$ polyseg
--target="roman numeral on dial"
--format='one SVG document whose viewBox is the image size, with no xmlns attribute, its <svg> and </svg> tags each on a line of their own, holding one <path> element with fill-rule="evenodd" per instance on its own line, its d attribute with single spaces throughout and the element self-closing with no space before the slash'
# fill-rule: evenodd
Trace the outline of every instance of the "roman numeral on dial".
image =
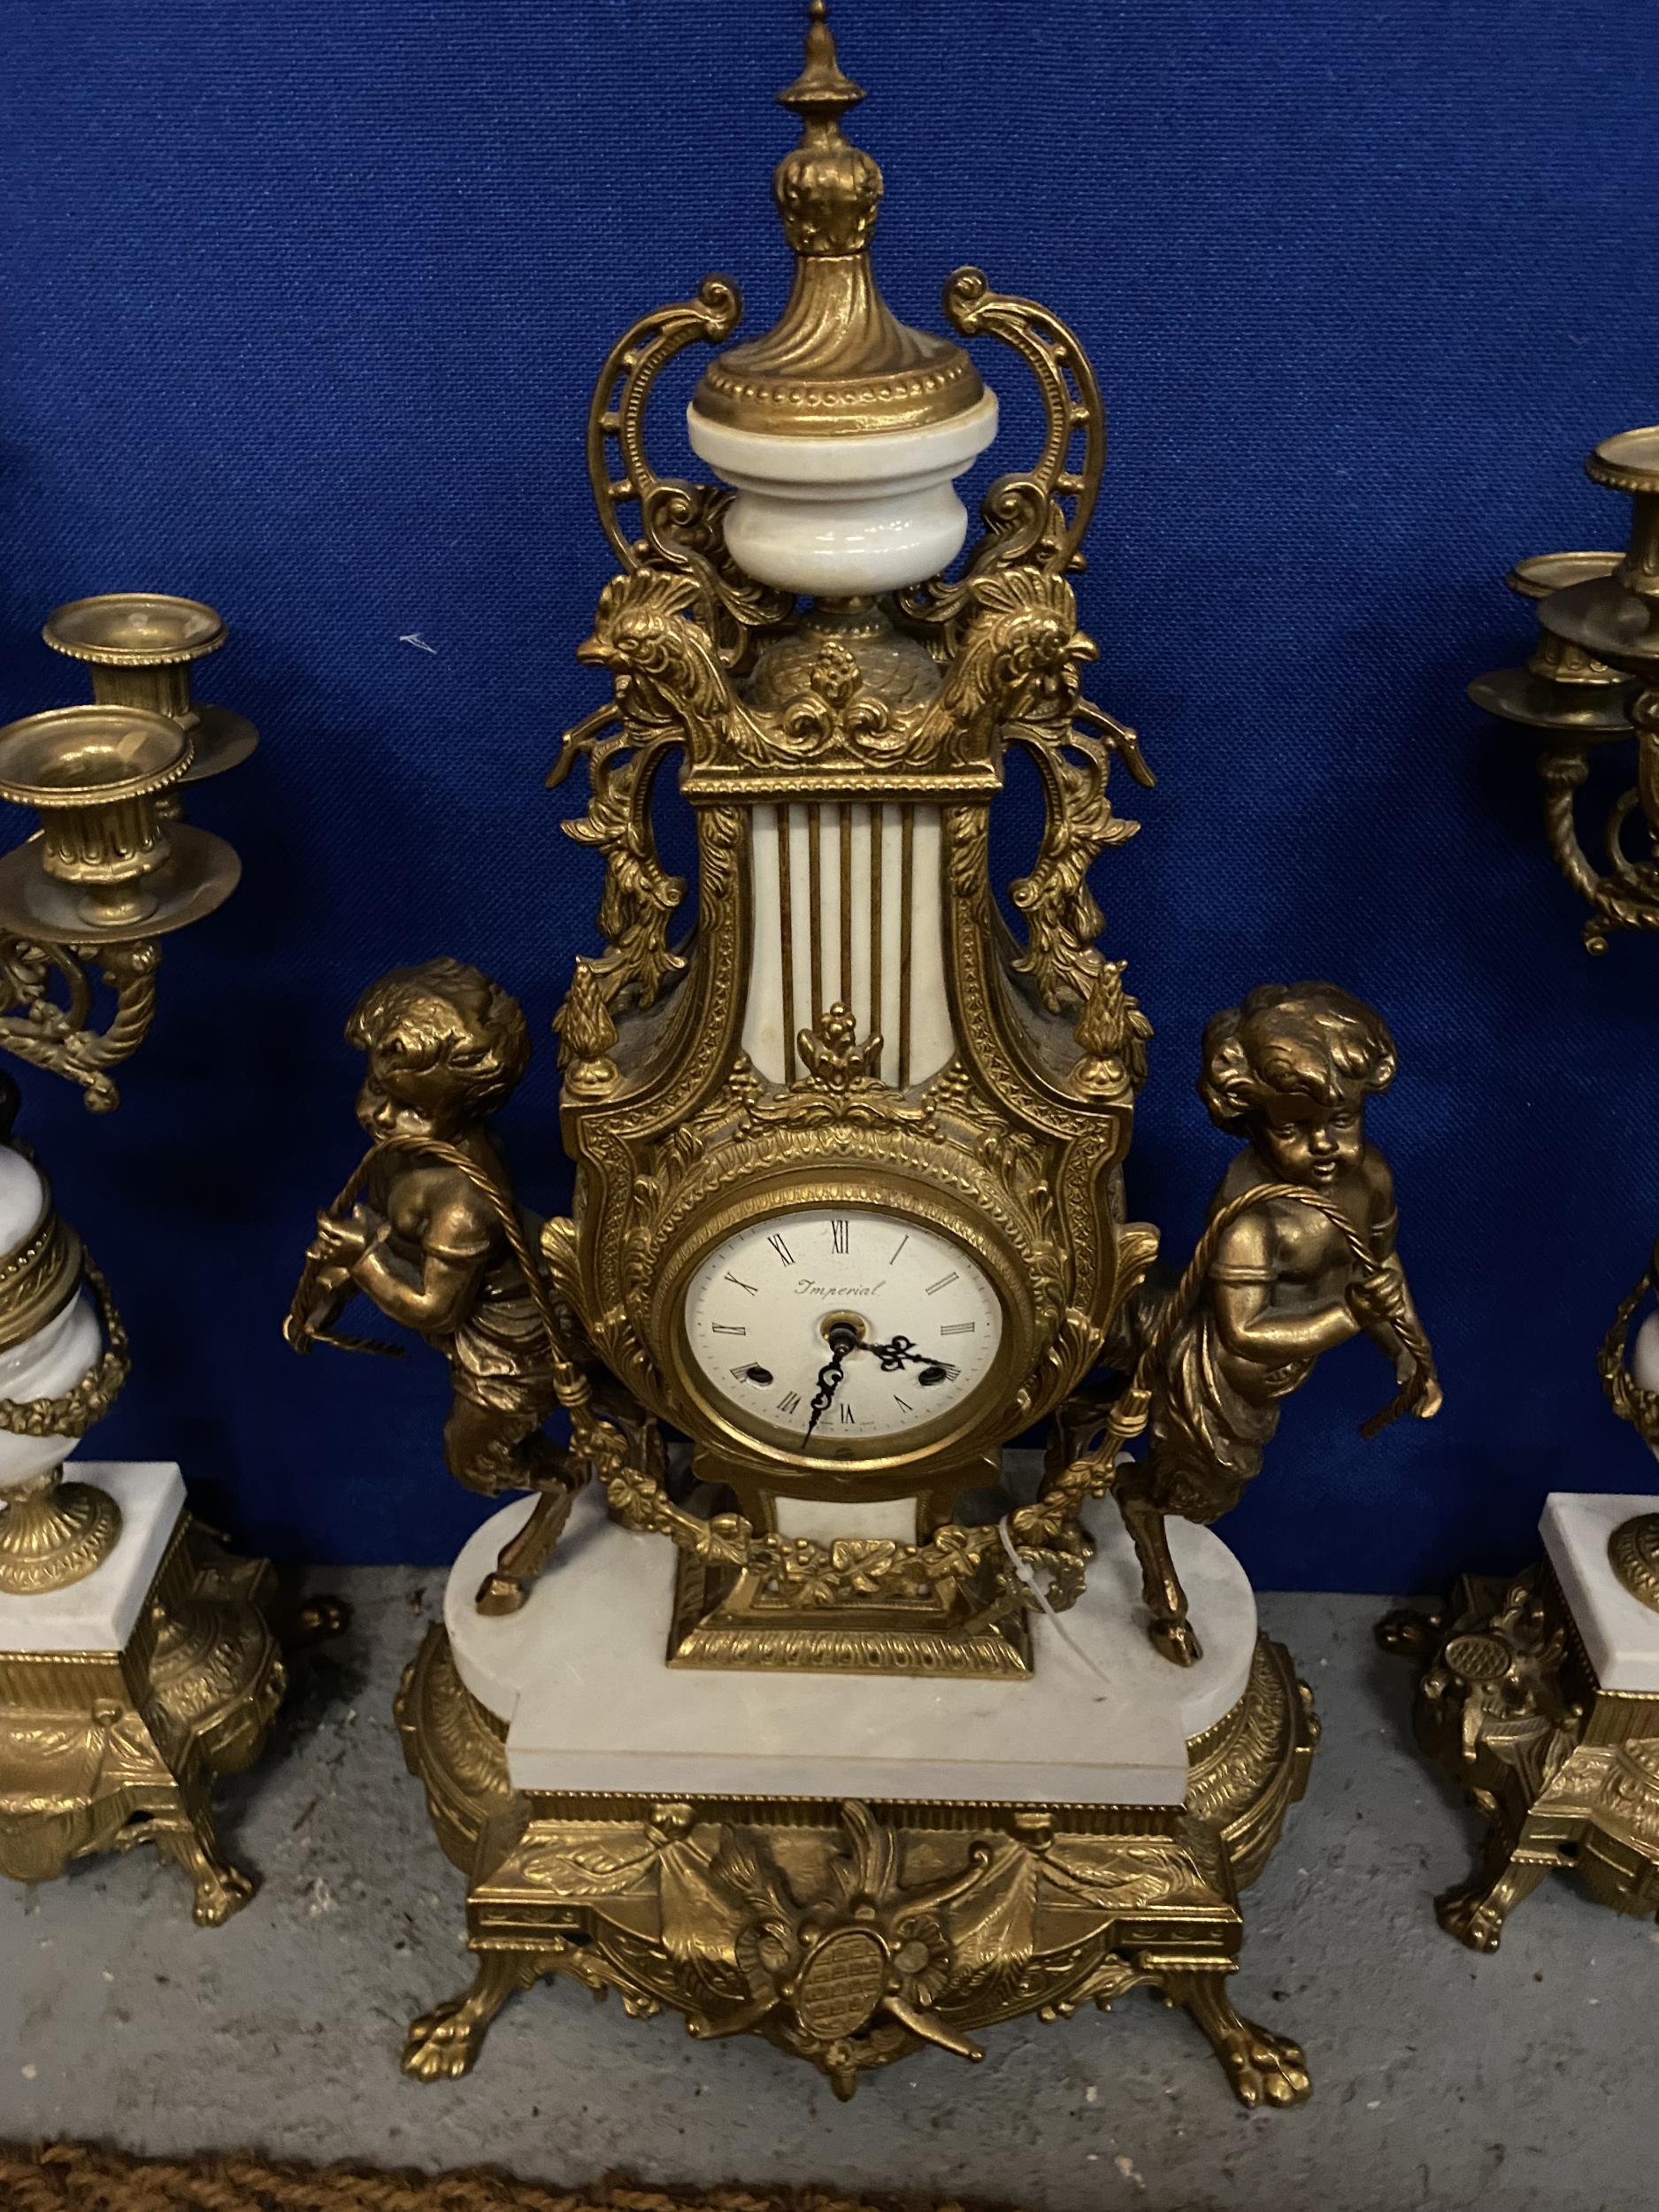
<svg viewBox="0 0 1659 2212">
<path fill-rule="evenodd" d="M 925 1294 L 931 1296 L 959 1279 L 958 1271 L 952 1271 L 926 1287 Z"/>
<path fill-rule="evenodd" d="M 793 1254 L 781 1234 L 774 1232 L 767 1240 L 783 1264 L 793 1266 L 795 1263 Z"/>
<path fill-rule="evenodd" d="M 977 1324 L 971 1320 L 941 1325 L 939 1333 L 942 1336 L 958 1335 L 977 1333 Z"/>
<path fill-rule="evenodd" d="M 835 1256 L 845 1256 L 849 1254 L 850 1222 L 847 1217 L 833 1217 L 831 1222 L 833 1251 Z"/>
</svg>

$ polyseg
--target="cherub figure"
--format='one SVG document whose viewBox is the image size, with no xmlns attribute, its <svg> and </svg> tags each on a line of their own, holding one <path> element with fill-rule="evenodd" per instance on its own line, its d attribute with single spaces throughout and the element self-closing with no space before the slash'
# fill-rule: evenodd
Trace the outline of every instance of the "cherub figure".
<svg viewBox="0 0 1659 2212">
<path fill-rule="evenodd" d="M 504 1550 L 478 1596 L 480 1611 L 511 1612 L 524 1603 L 526 1584 L 553 1549 L 585 1471 L 540 1431 L 557 1401 L 549 1326 L 509 1235 L 505 1217 L 516 1215 L 510 1178 L 489 1127 L 489 1117 L 506 1102 L 526 1069 L 531 1044 L 518 1002 L 475 967 L 444 957 L 392 971 L 366 989 L 347 1024 L 346 1039 L 367 1056 L 356 1113 L 373 1145 L 349 1214 L 322 1213 L 285 1333 L 301 1352 L 319 1339 L 369 1349 L 331 1333 L 356 1294 L 364 1292 L 389 1318 L 416 1332 L 448 1359 L 454 1395 L 442 1437 L 447 1468 L 465 1486 L 488 1496 L 522 1487 L 541 1493 L 532 1518 Z M 524 1249 L 536 1250 L 535 1224 L 522 1217 Z M 449 1153 L 422 1152 L 422 1141 Z"/>
<path fill-rule="evenodd" d="M 1248 1141 L 1212 1196 L 1206 1239 L 1214 1242 L 1201 1287 L 1186 1311 L 1174 1310 L 1169 1285 L 1148 1286 L 1129 1315 L 1139 1381 L 1150 1390 L 1147 1458 L 1122 1465 L 1113 1489 L 1138 1555 L 1155 1645 L 1177 1664 L 1192 1665 L 1202 1655 L 1169 1548 L 1164 1518 L 1171 1513 L 1208 1525 L 1237 1503 L 1278 1426 L 1282 1401 L 1305 1381 L 1319 1355 L 1363 1332 L 1387 1355 L 1401 1386 L 1396 1401 L 1364 1432 L 1404 1410 L 1427 1419 L 1441 1406 L 1441 1388 L 1396 1248 L 1396 1214 L 1390 1169 L 1364 1131 L 1365 1100 L 1391 1083 L 1396 1066 L 1393 1038 L 1375 1010 L 1335 986 L 1261 986 L 1206 1025 L 1200 1093 L 1216 1125 Z"/>
</svg>

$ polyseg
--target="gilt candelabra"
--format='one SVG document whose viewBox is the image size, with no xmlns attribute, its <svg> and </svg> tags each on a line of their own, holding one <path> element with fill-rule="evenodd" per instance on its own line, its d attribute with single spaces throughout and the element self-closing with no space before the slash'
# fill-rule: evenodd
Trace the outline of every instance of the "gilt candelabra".
<svg viewBox="0 0 1659 2212">
<path fill-rule="evenodd" d="M 129 1368 L 127 1339 L 105 1282 L 60 1214 L 30 1152 L 9 1138 L 17 1087 L 0 1077 L 0 1872 L 29 1882 L 59 1874 L 74 1856 L 149 1841 L 191 1877 L 198 1922 L 219 1923 L 252 1895 L 253 1883 L 219 1851 L 208 1793 L 211 1778 L 256 1758 L 284 1688 L 283 1664 L 262 1610 L 271 1578 L 265 1563 L 233 1558 L 191 1523 L 176 1465 L 127 1463 L 79 1466 L 65 1481 L 63 1463 L 113 1402 Z M 119 1102 L 109 1071 L 135 1052 L 153 1022 L 161 939 L 210 914 L 235 887 L 240 864 L 230 845 L 181 818 L 181 788 L 245 759 L 257 738 L 242 717 L 191 700 L 190 664 L 225 641 L 225 626 L 211 607 L 161 595 L 120 593 L 60 607 L 44 629 L 50 646 L 91 666 L 94 701 L 31 715 L 0 729 L 0 796 L 36 812 L 38 832 L 0 860 L 0 1048 L 78 1084 L 90 1110 L 108 1111 Z M 99 983 L 114 997 L 102 1026 L 93 1019 Z"/>
<path fill-rule="evenodd" d="M 1598 1899 L 1627 1914 L 1659 1910 L 1659 1516 L 1657 1501 L 1610 1493 L 1552 1494 L 1541 1519 L 1544 1561 L 1513 1578 L 1465 1575 L 1436 1612 L 1393 1614 L 1379 1628 L 1384 1645 L 1423 1662 L 1415 1715 L 1418 1741 L 1468 1792 L 1485 1824 L 1480 1863 L 1472 1878 L 1437 1899 L 1440 1925 L 1473 1950 L 1496 1950 L 1507 1916 L 1554 1869 L 1576 1870 Z M 1659 426 L 1623 432 L 1599 443 L 1586 465 L 1594 481 L 1630 495 L 1633 510 L 1626 549 L 1555 553 L 1523 560 L 1508 576 L 1510 589 L 1536 603 L 1540 636 L 1526 664 L 1486 673 L 1468 687 L 1478 705 L 1540 734 L 1546 830 L 1557 866 L 1590 910 L 1582 932 L 1589 951 L 1605 952 L 1611 931 L 1659 928 Z M 1650 1316 L 1630 1348 L 1629 1328 L 1653 1279 L 1651 1269 L 1621 1304 L 1598 1354 L 1599 1372 L 1613 1407 L 1659 1451 L 1659 1315 Z M 1605 866 L 1591 859 L 1579 837 L 1576 808 L 1594 755 L 1634 740 L 1637 772 L 1605 818 Z"/>
</svg>

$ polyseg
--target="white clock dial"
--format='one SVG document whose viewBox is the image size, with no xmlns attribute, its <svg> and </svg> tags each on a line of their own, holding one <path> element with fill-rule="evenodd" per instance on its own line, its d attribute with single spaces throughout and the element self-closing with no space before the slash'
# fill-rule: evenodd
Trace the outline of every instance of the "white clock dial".
<svg viewBox="0 0 1659 2212">
<path fill-rule="evenodd" d="M 903 1443 L 908 1432 L 933 1427 L 962 1406 L 990 1372 L 1002 1333 L 1002 1308 L 988 1277 L 961 1244 L 936 1230 L 872 1209 L 827 1206 L 765 1216 L 735 1232 L 706 1256 L 688 1284 L 684 1310 L 687 1342 L 705 1388 L 733 1424 L 814 1455 L 863 1455 Z"/>
</svg>

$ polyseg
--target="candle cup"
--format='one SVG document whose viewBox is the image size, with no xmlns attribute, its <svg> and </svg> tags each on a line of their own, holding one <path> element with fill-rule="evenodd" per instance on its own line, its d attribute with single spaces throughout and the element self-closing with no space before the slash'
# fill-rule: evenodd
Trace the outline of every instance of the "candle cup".
<svg viewBox="0 0 1659 2212">
<path fill-rule="evenodd" d="M 248 719 L 225 708 L 193 700 L 191 665 L 223 646 L 228 632 L 218 611 L 200 602 L 158 593 L 115 593 L 79 599 L 55 609 L 42 634 L 52 649 L 88 664 L 95 703 L 167 714 L 191 734 L 195 756 L 181 781 L 194 784 L 218 775 L 246 760 L 257 745 L 257 732 Z M 176 794 L 162 802 L 164 812 L 177 811 Z"/>
<path fill-rule="evenodd" d="M 1467 694 L 1477 705 L 1511 722 L 1591 742 L 1602 742 L 1630 735 L 1628 707 L 1633 687 L 1631 678 L 1594 658 L 1583 647 L 1542 626 L 1541 603 L 1556 592 L 1609 577 L 1624 557 L 1616 550 L 1558 552 L 1519 561 L 1504 580 L 1512 592 L 1540 607 L 1540 628 L 1534 650 L 1524 666 L 1491 671 L 1468 684 Z"/>
<path fill-rule="evenodd" d="M 1609 574 L 1576 581 L 1540 603 L 1540 624 L 1550 634 L 1623 674 L 1637 679 L 1640 692 L 1659 687 L 1659 426 L 1617 434 L 1598 444 L 1586 463 L 1586 472 L 1599 484 L 1630 494 L 1633 505 L 1627 548 Z"/>
<path fill-rule="evenodd" d="M 0 931 L 42 941 L 82 945 L 130 941 L 171 932 L 213 910 L 234 887 L 241 866 L 232 848 L 210 833 L 163 818 L 161 801 L 188 771 L 191 737 L 166 715 L 136 709 L 88 705 L 50 710 L 0 728 L 0 797 L 38 810 L 41 834 L 0 860 Z"/>
<path fill-rule="evenodd" d="M 96 930 L 143 923 L 157 911 L 158 898 L 144 879 L 165 865 L 172 850 L 157 796 L 182 780 L 192 757 L 191 739 L 177 722 L 164 713 L 126 707 L 95 705 L 48 710 L 0 728 L 0 796 L 36 810 L 41 822 L 38 857 L 41 871 L 57 884 L 71 887 L 76 911 Z"/>
</svg>

